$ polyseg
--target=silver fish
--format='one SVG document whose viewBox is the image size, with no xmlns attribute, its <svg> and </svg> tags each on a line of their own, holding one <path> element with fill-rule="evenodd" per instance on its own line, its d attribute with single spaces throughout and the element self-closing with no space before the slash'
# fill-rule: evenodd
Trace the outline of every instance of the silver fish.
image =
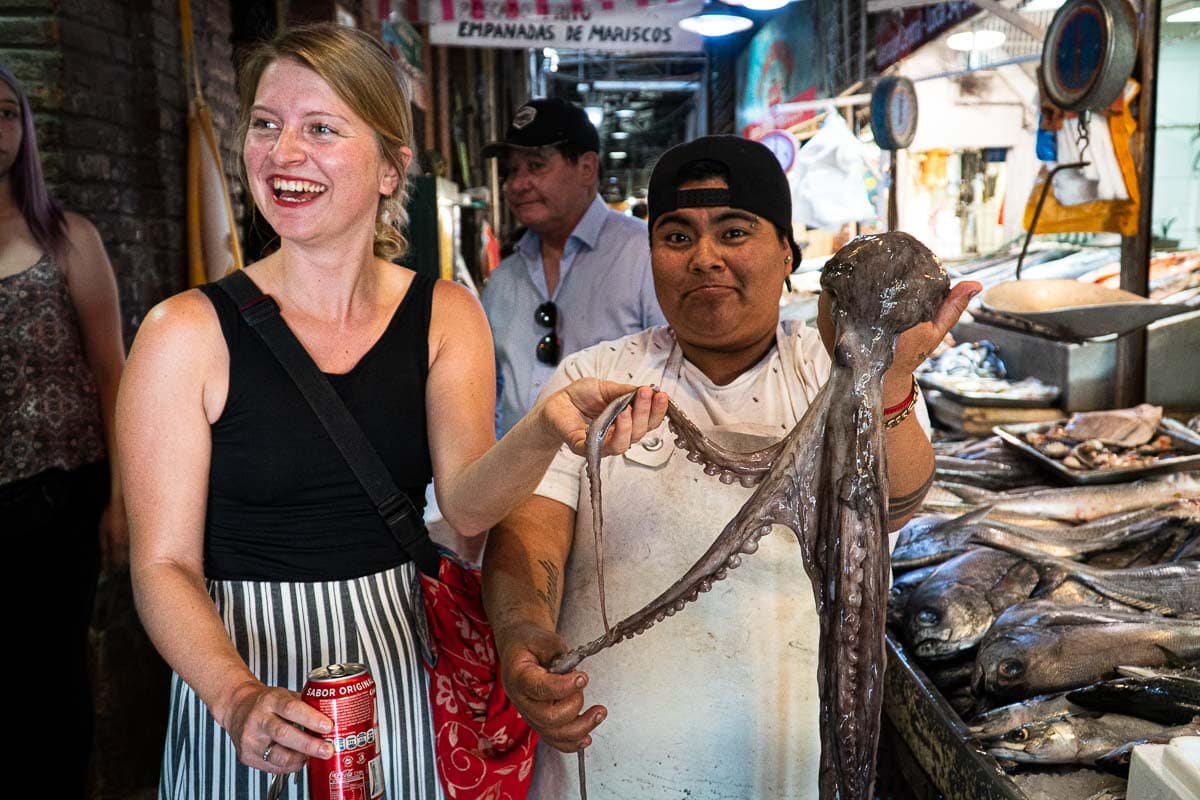
<svg viewBox="0 0 1200 800">
<path fill-rule="evenodd" d="M 994 757 L 1022 763 L 1043 764 L 1094 764 L 1096 760 L 1129 741 L 1164 734 L 1164 726 L 1147 720 L 1116 714 L 1077 713 L 1029 723 L 1013 730 L 996 739 L 985 742 L 985 748 Z M 1197 731 L 1194 726 L 1182 726 L 1174 730 L 1177 736 Z"/>
<path fill-rule="evenodd" d="M 1089 606 L 1063 607 L 1039 599 L 1022 602 L 1002 613 L 978 647 L 973 685 L 977 694 L 1013 699 L 1075 688 L 1115 676 L 1118 666 L 1161 666 L 1168 662 L 1170 652 L 1186 659 L 1200 658 L 1200 626 L 1193 621 L 1159 617 L 1138 612 Z"/>
<path fill-rule="evenodd" d="M 1084 710 L 1068 700 L 1065 692 L 1045 695 L 1039 695 L 1018 702 L 992 709 L 974 718 L 969 727 L 970 732 L 979 739 L 996 738 L 1014 729 L 1033 722 Z"/>
<path fill-rule="evenodd" d="M 1200 562 L 1188 561 L 1142 567 L 1106 570 L 1048 555 L 1024 544 L 991 536 L 986 531 L 975 535 L 984 539 L 991 545 L 1045 566 L 1053 567 L 1070 578 L 1113 600 L 1144 611 L 1173 616 L 1200 616 Z"/>
<path fill-rule="evenodd" d="M 1142 509 L 1132 512 L 1122 512 L 1075 526 L 1059 528 L 1035 528 L 994 520 L 973 527 L 968 542 L 1009 550 L 1021 549 L 1065 559 L 1077 559 L 1092 554 L 1120 548 L 1151 539 L 1158 539 L 1169 529 L 1179 525 L 1175 519 L 1154 509 Z"/>
<path fill-rule="evenodd" d="M 968 550 L 968 543 L 976 525 L 988 515 L 990 507 L 983 507 L 958 516 L 938 515 L 928 515 L 915 518 L 908 523 L 898 532 L 897 540 L 891 555 L 892 568 L 899 572 L 939 563 Z"/>
<path fill-rule="evenodd" d="M 945 480 L 990 489 L 1003 489 L 1040 483 L 1042 477 L 1026 464 L 980 458 L 969 459 L 950 456 L 939 455 L 935 457 L 935 477 L 939 480 Z"/>
<path fill-rule="evenodd" d="M 951 486 L 944 485 L 964 502 L 975 506 L 990 505 L 997 511 L 1014 513 L 1032 517 L 1048 517 L 1069 522 L 1089 521 L 1110 514 L 1153 506 L 1172 501 L 1200 496 L 1200 472 L 1181 472 L 1162 477 L 1150 478 L 1127 483 L 1032 490 L 1000 493 L 959 484 Z"/>
<path fill-rule="evenodd" d="M 894 578 L 888 597 L 888 623 L 898 628 L 903 626 L 905 617 L 905 607 L 909 596 L 937 569 L 937 565 L 929 565 L 902 574 Z"/>
<path fill-rule="evenodd" d="M 1081 688 L 1068 693 L 1067 698 L 1076 705 L 1095 711 L 1130 715 L 1168 725 L 1184 724 L 1200 716 L 1200 679 L 1166 675 L 1155 675 L 1148 677 L 1120 677 Z"/>
<path fill-rule="evenodd" d="M 1047 554 L 1065 556 L 1078 556 L 1099 550 L 1114 548 L 1153 536 L 1176 515 L 1196 513 L 1191 507 L 1181 511 L 1175 503 L 1115 513 L 1073 526 L 1039 528 L 996 519 L 994 506 L 987 505 L 957 516 L 933 515 L 912 520 L 899 532 L 892 556 L 893 569 L 900 571 L 940 562 L 971 549 L 972 542 L 988 544 L 995 538 L 1016 537 L 1018 541 Z"/>
<path fill-rule="evenodd" d="M 986 548 L 981 548 L 960 555 L 942 564 L 910 597 L 906 607 L 905 633 L 907 642 L 918 657 L 932 659 L 953 657 L 975 647 L 987 632 L 999 614 L 1015 603 L 1028 598 L 1038 583 L 1038 572 L 1024 559 Z"/>
</svg>

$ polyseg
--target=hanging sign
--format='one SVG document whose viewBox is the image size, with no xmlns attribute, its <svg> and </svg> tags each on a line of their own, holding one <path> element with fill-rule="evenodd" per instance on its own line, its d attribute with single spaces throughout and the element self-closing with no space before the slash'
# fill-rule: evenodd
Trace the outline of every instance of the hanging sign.
<svg viewBox="0 0 1200 800">
<path fill-rule="evenodd" d="M 903 58 L 925 43 L 933 39 L 949 28 L 978 13 L 981 9 L 969 0 L 956 0 L 907 9 L 902 12 L 891 12 L 878 16 L 875 41 L 875 69 L 882 70 Z"/>
<path fill-rule="evenodd" d="M 792 3 L 773 16 L 753 37 L 738 56 L 736 64 L 737 100 L 735 111 L 736 131 L 745 138 L 762 140 L 769 131 L 788 128 L 814 115 L 812 110 L 787 112 L 776 110 L 777 106 L 787 103 L 815 99 L 819 92 L 827 91 L 825 75 L 819 55 L 821 47 L 812 12 L 805 3 Z"/>
<path fill-rule="evenodd" d="M 678 27 L 678 21 L 699 12 L 704 0 L 507 0 L 426 0 L 424 11 L 429 25 L 430 42 L 436 45 L 518 49 L 547 47 L 559 50 L 579 49 L 632 52 L 703 52 L 703 38 Z"/>
</svg>

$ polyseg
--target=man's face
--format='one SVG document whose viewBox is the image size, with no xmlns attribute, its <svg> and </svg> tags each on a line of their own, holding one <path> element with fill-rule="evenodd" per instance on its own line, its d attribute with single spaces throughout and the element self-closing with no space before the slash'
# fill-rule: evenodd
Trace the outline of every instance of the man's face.
<svg viewBox="0 0 1200 800">
<path fill-rule="evenodd" d="M 533 149 L 512 148 L 504 159 L 504 195 L 519 223 L 539 233 L 547 232 L 569 225 L 573 227 L 595 196 L 598 161 L 596 153 L 584 153 L 573 163 L 552 146 Z"/>
<path fill-rule="evenodd" d="M 657 297 L 665 316 L 681 342 L 699 348 L 723 352 L 741 350 L 773 334 L 778 321 L 780 297 L 784 280 L 791 270 L 790 246 L 772 223 L 749 212 L 727 207 L 680 208 L 657 218 L 651 237 L 652 268 Z M 728 188 L 725 180 L 715 178 L 683 183 L 678 189 Z"/>
</svg>

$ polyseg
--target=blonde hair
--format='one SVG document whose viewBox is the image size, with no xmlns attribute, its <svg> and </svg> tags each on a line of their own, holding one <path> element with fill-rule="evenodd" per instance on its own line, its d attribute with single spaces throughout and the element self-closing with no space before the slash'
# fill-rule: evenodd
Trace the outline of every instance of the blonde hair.
<svg viewBox="0 0 1200 800">
<path fill-rule="evenodd" d="M 409 244 L 403 233 L 408 221 L 407 204 L 409 192 L 405 165 L 399 151 L 411 143 L 413 126 L 409 100 L 396 75 L 392 59 L 380 42 L 362 31 L 333 23 L 316 23 L 285 29 L 268 42 L 259 43 L 245 56 L 239 71 L 239 116 L 235 142 L 238 154 L 242 152 L 250 122 L 251 110 L 262 74 L 273 63 L 284 58 L 294 59 L 317 73 L 334 91 L 374 132 L 383 158 L 396 169 L 399 177 L 396 189 L 389 195 L 381 197 L 375 223 L 374 254 L 390 261 L 406 254 Z"/>
</svg>

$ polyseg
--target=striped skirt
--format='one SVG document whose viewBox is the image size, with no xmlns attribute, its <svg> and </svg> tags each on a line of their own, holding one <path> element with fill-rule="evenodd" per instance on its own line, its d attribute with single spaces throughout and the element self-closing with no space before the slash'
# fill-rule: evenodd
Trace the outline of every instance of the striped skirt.
<svg viewBox="0 0 1200 800">
<path fill-rule="evenodd" d="M 311 668 L 339 662 L 367 663 L 378 687 L 377 706 L 387 799 L 396 800 L 441 800 L 443 795 L 436 776 L 428 685 L 413 624 L 414 616 L 410 598 L 417 575 L 412 563 L 376 574 L 344 581 L 313 583 L 213 581 L 208 586 L 226 630 L 253 673 L 266 684 L 300 691 Z M 271 775 L 239 763 L 231 738 L 214 721 L 209 711 L 186 683 L 175 674 L 172 678 L 168 728 L 158 797 L 164 800 L 258 799 L 265 797 Z M 284 798 L 308 800 L 306 770 L 288 780 Z"/>
</svg>

